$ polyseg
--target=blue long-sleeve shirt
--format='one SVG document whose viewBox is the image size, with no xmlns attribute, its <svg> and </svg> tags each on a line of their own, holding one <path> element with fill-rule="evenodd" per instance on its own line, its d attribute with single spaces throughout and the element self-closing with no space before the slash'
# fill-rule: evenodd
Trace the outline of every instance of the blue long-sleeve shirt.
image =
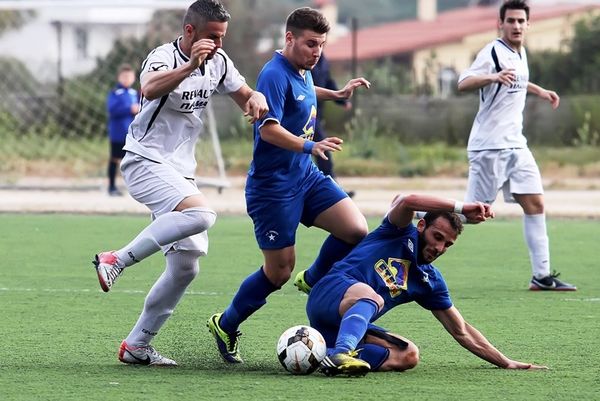
<svg viewBox="0 0 600 401">
<path fill-rule="evenodd" d="M 132 88 L 126 88 L 118 83 L 109 93 L 107 98 L 108 124 L 108 134 L 111 142 L 125 143 L 127 133 L 129 126 L 133 120 L 135 115 L 131 111 L 131 106 L 139 102 L 138 92 Z"/>
</svg>

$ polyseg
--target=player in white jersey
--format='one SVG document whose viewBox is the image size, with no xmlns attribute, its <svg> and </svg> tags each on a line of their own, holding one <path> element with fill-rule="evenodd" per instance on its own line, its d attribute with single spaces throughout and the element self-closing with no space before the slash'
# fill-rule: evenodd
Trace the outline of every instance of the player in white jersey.
<svg viewBox="0 0 600 401">
<path fill-rule="evenodd" d="M 479 90 L 480 104 L 468 141 L 469 175 L 465 202 L 480 201 L 492 204 L 501 188 L 506 202 L 517 202 L 524 211 L 524 235 L 529 251 L 533 275 L 529 286 L 530 290 L 545 290 L 574 291 L 576 287 L 557 278 L 560 273 L 550 272 L 549 244 L 547 235 L 542 182 L 539 169 L 523 134 L 523 112 L 527 93 L 532 93 L 549 102 L 555 110 L 559 105 L 559 97 L 556 93 L 529 82 L 529 73 L 524 43 L 525 34 L 529 26 L 529 7 L 524 0 L 510 0 L 504 2 L 500 9 L 499 25 L 502 36 L 483 48 L 469 69 L 460 74 L 458 85 L 459 91 Z"/>
<path fill-rule="evenodd" d="M 154 49 L 143 62 L 140 77 L 142 90 L 141 111 L 130 126 L 125 145 L 126 155 L 121 164 L 124 180 L 132 197 L 151 209 L 153 221 L 134 239 L 121 249 L 96 255 L 94 263 L 102 290 L 108 291 L 127 266 L 131 266 L 161 249 L 166 257 L 166 268 L 146 297 L 143 310 L 136 324 L 120 347 L 118 357 L 123 363 L 155 365 L 177 365 L 174 361 L 160 354 L 149 344 L 170 315 L 199 269 L 198 257 L 207 254 L 208 240 L 206 232 L 215 222 L 216 215 L 194 182 L 196 164 L 194 148 L 202 128 L 201 115 L 214 91 L 229 94 L 253 123 L 267 113 L 268 107 L 264 96 L 250 88 L 221 47 L 230 16 L 219 0 L 197 0 L 188 8 L 183 21 L 183 35 L 173 42 Z"/>
</svg>

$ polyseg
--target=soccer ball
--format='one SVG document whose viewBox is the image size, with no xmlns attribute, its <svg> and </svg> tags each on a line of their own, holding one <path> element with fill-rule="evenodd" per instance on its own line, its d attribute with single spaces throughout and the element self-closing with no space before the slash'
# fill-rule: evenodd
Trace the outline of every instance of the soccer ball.
<svg viewBox="0 0 600 401">
<path fill-rule="evenodd" d="M 278 358 L 284 368 L 289 372 L 296 375 L 304 375 L 309 374 L 316 370 L 326 355 L 327 348 L 323 336 L 314 328 L 307 326 L 295 326 L 286 330 L 280 337 L 277 344 L 277 352 Z"/>
</svg>

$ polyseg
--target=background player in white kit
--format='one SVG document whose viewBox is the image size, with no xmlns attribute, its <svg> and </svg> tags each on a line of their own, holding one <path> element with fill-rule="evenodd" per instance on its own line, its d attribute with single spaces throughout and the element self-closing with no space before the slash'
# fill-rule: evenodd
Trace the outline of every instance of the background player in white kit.
<svg viewBox="0 0 600 401">
<path fill-rule="evenodd" d="M 120 346 L 118 357 L 123 363 L 158 365 L 177 365 L 174 361 L 159 354 L 149 343 L 170 315 L 199 269 L 198 257 L 207 253 L 208 241 L 206 230 L 214 224 L 216 217 L 203 194 L 199 192 L 194 180 L 196 165 L 194 150 L 202 125 L 200 117 L 214 91 L 228 93 L 250 119 L 252 123 L 267 113 L 268 107 L 264 96 L 250 88 L 221 47 L 230 16 L 219 0 L 198 0 L 188 8 L 183 21 L 183 35 L 173 42 L 154 49 L 142 64 L 140 79 L 142 90 L 141 110 L 131 125 L 124 149 L 128 152 L 120 165 L 124 180 L 132 197 L 151 209 L 153 222 L 126 246 L 116 251 L 97 254 L 94 263 L 102 290 L 108 291 L 126 267 L 138 262 L 161 249 L 166 257 L 166 269 L 147 295 L 142 313 L 133 329 Z"/>
<path fill-rule="evenodd" d="M 539 169 L 523 134 L 523 113 L 527 92 L 532 93 L 550 102 L 555 110 L 559 105 L 559 95 L 530 82 L 526 53 L 523 45 L 526 32 L 529 26 L 529 7 L 524 0 L 508 0 L 501 5 L 499 25 L 502 36 L 483 48 L 469 69 L 463 72 L 459 78 L 458 89 L 464 91 L 479 89 L 480 105 L 468 140 L 469 175 L 465 202 L 479 201 L 492 204 L 499 190 L 503 189 L 505 202 L 518 202 L 524 212 L 524 235 L 529 251 L 533 274 L 529 288 L 535 290 L 574 291 L 576 287 L 557 279 L 559 273 L 550 273 L 549 248 L 544 209 L 543 189 Z"/>
</svg>

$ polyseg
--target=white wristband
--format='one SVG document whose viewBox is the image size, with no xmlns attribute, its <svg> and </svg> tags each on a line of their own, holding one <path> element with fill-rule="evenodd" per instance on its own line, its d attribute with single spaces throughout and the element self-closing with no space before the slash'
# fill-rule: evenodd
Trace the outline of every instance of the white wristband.
<svg viewBox="0 0 600 401">
<path fill-rule="evenodd" d="M 464 203 L 460 201 L 455 201 L 454 208 L 454 213 L 461 214 L 462 214 L 463 210 Z"/>
</svg>

